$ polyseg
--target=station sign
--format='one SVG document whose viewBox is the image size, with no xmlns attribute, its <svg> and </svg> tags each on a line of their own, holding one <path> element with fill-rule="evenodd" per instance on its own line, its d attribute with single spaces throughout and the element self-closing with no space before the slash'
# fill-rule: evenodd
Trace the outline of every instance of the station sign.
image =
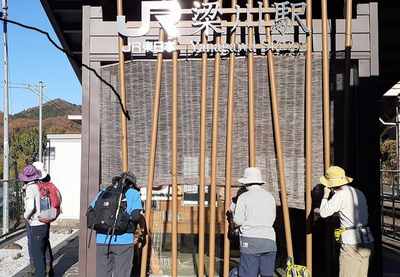
<svg viewBox="0 0 400 277">
<path fill-rule="evenodd" d="M 241 7 L 237 5 L 233 8 L 221 8 L 219 2 L 212 2 L 202 3 L 195 1 L 192 9 L 182 9 L 177 0 L 170 1 L 142 1 L 141 11 L 142 17 L 140 22 L 126 22 L 125 16 L 117 16 L 117 23 L 118 34 L 126 38 L 127 43 L 124 47 L 123 51 L 134 55 L 138 53 L 149 53 L 172 52 L 178 50 L 183 54 L 194 55 L 205 53 L 227 55 L 231 53 L 239 54 L 249 52 L 262 54 L 270 50 L 276 53 L 298 54 L 304 52 L 306 48 L 305 42 L 295 41 L 294 36 L 295 30 L 307 36 L 310 32 L 305 24 L 304 19 L 306 8 L 306 3 L 291 3 L 287 1 L 274 4 L 270 7 L 265 7 L 262 2 L 258 2 L 258 7 Z M 159 33 L 161 27 L 167 36 L 164 40 L 154 39 L 154 35 Z M 268 42 L 266 28 L 270 28 L 274 38 Z M 256 36 L 249 37 L 248 28 L 254 28 Z M 245 34 L 246 39 L 243 41 L 241 34 Z M 153 39 L 145 39 L 153 34 Z M 216 37 L 222 38 L 217 42 Z M 234 35 L 235 41 L 231 40 Z"/>
</svg>

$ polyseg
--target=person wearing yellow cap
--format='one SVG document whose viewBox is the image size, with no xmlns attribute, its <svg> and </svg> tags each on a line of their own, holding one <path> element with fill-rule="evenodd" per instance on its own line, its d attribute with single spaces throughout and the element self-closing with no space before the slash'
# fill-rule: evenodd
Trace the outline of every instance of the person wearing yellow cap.
<svg viewBox="0 0 400 277">
<path fill-rule="evenodd" d="M 340 272 L 339 277 L 364 277 L 368 276 L 369 259 L 370 257 L 374 239 L 368 226 L 368 209 L 366 197 L 361 191 L 349 185 L 354 180 L 350 177 L 346 176 L 344 169 L 338 166 L 332 166 L 327 169 L 325 176 L 320 177 L 320 181 L 324 188 L 324 194 L 319 211 L 322 218 L 328 217 L 338 213 L 340 220 L 340 228 L 335 231 L 336 238 L 341 244 L 339 262 Z"/>
</svg>

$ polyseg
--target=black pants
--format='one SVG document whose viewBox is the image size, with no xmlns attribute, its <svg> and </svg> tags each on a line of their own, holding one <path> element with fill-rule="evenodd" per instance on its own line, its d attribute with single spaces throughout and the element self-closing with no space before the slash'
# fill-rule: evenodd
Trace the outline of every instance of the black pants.
<svg viewBox="0 0 400 277">
<path fill-rule="evenodd" d="M 111 244 L 109 250 L 107 245 L 97 244 L 96 261 L 96 277 L 130 277 L 132 268 L 133 257 L 133 253 L 134 249 L 132 244 L 124 245 L 113 245 Z"/>
<path fill-rule="evenodd" d="M 46 248 L 46 261 L 48 269 L 49 275 L 49 276 L 53 276 L 54 272 L 53 265 L 53 261 L 54 259 L 50 243 L 48 240 L 48 244 Z M 28 249 L 30 260 L 30 264 L 33 268 L 34 267 L 34 263 L 32 249 L 32 240 L 31 227 L 27 222 L 26 225 L 27 234 L 28 244 Z"/>
<path fill-rule="evenodd" d="M 49 224 L 43 224 L 45 225 L 30 226 L 31 236 L 31 252 L 33 257 L 33 261 L 35 269 L 35 277 L 46 277 L 46 251 L 47 247 L 50 247 L 49 238 Z"/>
</svg>

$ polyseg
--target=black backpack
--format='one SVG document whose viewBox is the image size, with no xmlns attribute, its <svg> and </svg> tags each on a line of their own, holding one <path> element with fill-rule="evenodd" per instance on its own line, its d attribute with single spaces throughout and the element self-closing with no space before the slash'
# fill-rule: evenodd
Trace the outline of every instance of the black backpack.
<svg viewBox="0 0 400 277">
<path fill-rule="evenodd" d="M 96 231 L 97 233 L 109 235 L 120 235 L 129 232 L 128 228 L 129 222 L 129 215 L 126 211 L 126 205 L 125 194 L 119 186 L 112 186 L 114 185 L 108 187 L 103 191 L 100 192 L 97 199 L 94 204 L 94 207 L 89 207 L 87 213 L 87 222 L 88 228 Z"/>
<path fill-rule="evenodd" d="M 98 194 L 97 198 L 93 206 L 88 207 L 87 216 L 87 225 L 91 232 L 89 242 L 90 243 L 92 231 L 94 230 L 98 233 L 109 236 L 109 245 L 113 236 L 129 233 L 135 233 L 135 226 L 134 222 L 136 217 L 140 215 L 140 211 L 135 209 L 133 214 L 129 214 L 125 211 L 127 206 L 125 196 L 126 191 L 135 184 L 132 180 L 132 175 L 127 177 L 125 172 L 120 176 L 113 177 L 112 184 Z"/>
</svg>

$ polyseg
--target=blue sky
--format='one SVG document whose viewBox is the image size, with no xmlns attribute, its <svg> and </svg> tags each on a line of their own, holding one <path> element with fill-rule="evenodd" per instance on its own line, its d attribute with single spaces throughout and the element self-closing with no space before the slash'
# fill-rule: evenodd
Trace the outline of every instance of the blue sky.
<svg viewBox="0 0 400 277">
<path fill-rule="evenodd" d="M 61 98 L 76 104 L 81 104 L 81 87 L 79 81 L 76 76 L 65 55 L 50 44 L 44 35 L 9 24 L 8 34 L 9 38 L 9 79 L 10 83 L 23 83 L 36 84 L 41 80 L 46 84 L 45 97 L 50 99 Z M 40 28 L 50 33 L 52 37 L 58 41 L 50 23 L 43 9 L 39 0 L 9 0 L 9 19 Z M 13 114 L 30 107 L 37 106 L 38 100 L 36 95 L 29 91 L 21 89 L 14 89 L 10 88 L 10 113 Z M 1 61 L 0 72 L 1 84 L 3 84 L 3 50 L 0 48 L 0 55 Z M 3 110 L 3 86 L 1 86 L 0 97 L 0 109 Z M 2 32 L 2 23 L 0 23 L 0 31 Z"/>
</svg>

